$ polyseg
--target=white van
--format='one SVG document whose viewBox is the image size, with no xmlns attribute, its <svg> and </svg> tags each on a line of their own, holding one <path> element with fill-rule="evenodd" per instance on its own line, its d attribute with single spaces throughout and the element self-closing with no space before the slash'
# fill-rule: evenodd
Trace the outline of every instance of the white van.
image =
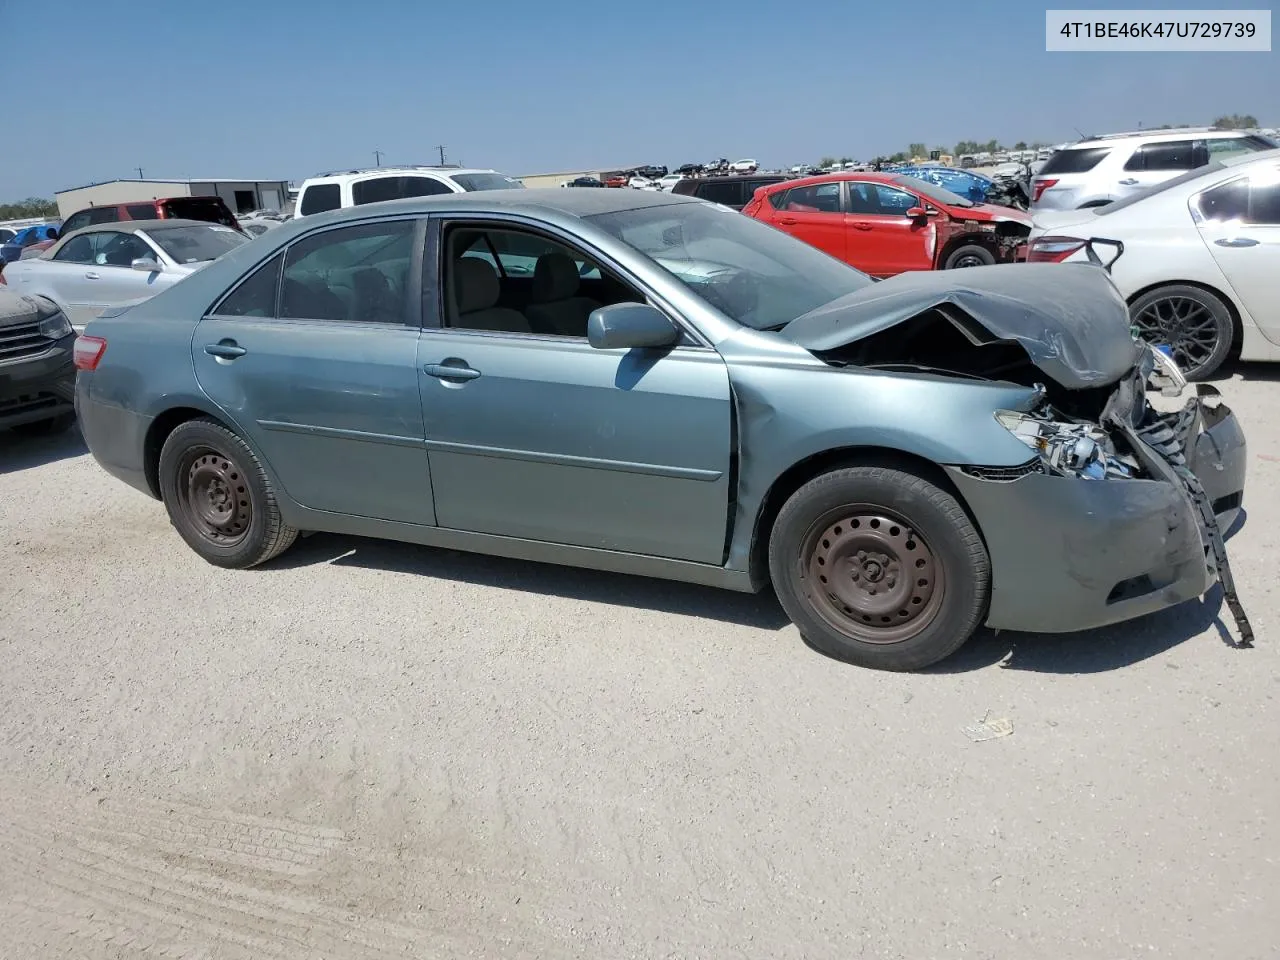
<svg viewBox="0 0 1280 960">
<path fill-rule="evenodd" d="M 406 167 L 385 167 L 329 173 L 306 179 L 300 189 L 294 215 L 301 216 L 371 203 L 439 194 L 501 189 L 524 189 L 523 182 L 493 170 L 434 166 L 410 166 Z"/>
</svg>

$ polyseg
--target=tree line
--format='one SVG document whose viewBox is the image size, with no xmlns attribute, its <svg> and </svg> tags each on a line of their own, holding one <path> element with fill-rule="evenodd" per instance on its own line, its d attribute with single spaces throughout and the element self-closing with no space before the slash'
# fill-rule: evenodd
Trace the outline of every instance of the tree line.
<svg viewBox="0 0 1280 960">
<path fill-rule="evenodd" d="M 32 197 L 22 201 L 10 203 L 0 203 L 0 221 L 23 219 L 56 217 L 58 213 L 57 203 L 52 200 Z"/>
</svg>

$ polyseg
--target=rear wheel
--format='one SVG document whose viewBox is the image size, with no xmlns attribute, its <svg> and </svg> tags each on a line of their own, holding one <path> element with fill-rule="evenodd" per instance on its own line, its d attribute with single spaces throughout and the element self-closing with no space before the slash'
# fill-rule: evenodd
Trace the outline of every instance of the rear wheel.
<svg viewBox="0 0 1280 960">
<path fill-rule="evenodd" d="M 945 269 L 951 269 L 964 268 L 995 264 L 995 256 L 988 248 L 975 244 L 968 244 L 959 247 L 949 254 L 945 263 Z"/>
<path fill-rule="evenodd" d="M 1228 357 L 1234 341 L 1234 325 L 1230 311 L 1219 297 L 1199 287 L 1183 284 L 1173 284 L 1152 290 L 1135 300 L 1130 308 L 1131 321 L 1141 339 L 1154 345 L 1168 345 L 1180 370 L 1191 380 L 1203 380 L 1213 375 Z"/>
<path fill-rule="evenodd" d="M 12 429 L 20 435 L 30 437 L 40 437 L 49 436 L 64 432 L 75 423 L 76 418 L 74 413 L 66 413 L 44 420 L 16 425 Z"/>
<path fill-rule="evenodd" d="M 834 657 L 871 668 L 902 671 L 924 668 L 950 655 L 967 641 L 984 617 L 990 589 L 990 564 L 986 549 L 967 515 L 951 494 L 919 476 L 898 470 L 878 467 L 854 467 L 823 474 L 800 488 L 784 505 L 774 525 L 769 546 L 770 570 L 775 590 L 786 612 L 812 646 Z"/>
<path fill-rule="evenodd" d="M 187 544 L 210 563 L 227 568 L 247 568 L 265 562 L 287 549 L 296 539 L 297 531 L 283 522 L 269 478 L 249 446 L 233 432 L 212 420 L 198 419 L 180 424 L 166 439 L 160 454 L 159 479 L 162 498 L 172 523 Z"/>
</svg>

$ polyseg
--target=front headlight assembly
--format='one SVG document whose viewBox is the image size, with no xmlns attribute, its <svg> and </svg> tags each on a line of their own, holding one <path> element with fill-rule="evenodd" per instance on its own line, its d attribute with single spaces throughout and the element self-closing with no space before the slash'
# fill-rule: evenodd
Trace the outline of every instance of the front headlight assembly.
<svg viewBox="0 0 1280 960">
<path fill-rule="evenodd" d="M 1089 480 L 1130 479 L 1139 472 L 1138 463 L 1133 458 L 1119 454 L 1107 434 L 1096 426 L 1047 420 L 1012 411 L 998 411 L 995 418 L 1018 439 L 1040 455 L 1041 460 L 1050 473 Z"/>
<path fill-rule="evenodd" d="M 38 330 L 41 336 L 55 340 L 63 338 L 73 332 L 73 327 L 63 312 L 59 310 L 39 322 Z"/>
</svg>

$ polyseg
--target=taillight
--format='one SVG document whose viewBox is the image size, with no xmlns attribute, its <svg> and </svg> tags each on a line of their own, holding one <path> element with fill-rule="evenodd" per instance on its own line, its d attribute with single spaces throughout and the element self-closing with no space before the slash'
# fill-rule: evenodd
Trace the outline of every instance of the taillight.
<svg viewBox="0 0 1280 960">
<path fill-rule="evenodd" d="M 1046 236 L 1032 241 L 1027 256 L 1027 262 L 1061 262 L 1085 247 L 1085 241 L 1076 238 L 1055 236 Z"/>
<path fill-rule="evenodd" d="M 78 370 L 91 371 L 96 369 L 107 347 L 107 342 L 104 338 L 82 335 L 75 340 L 73 348 L 73 363 Z"/>
<path fill-rule="evenodd" d="M 1045 190 L 1052 187 L 1060 181 L 1055 178 L 1035 178 L 1032 183 L 1032 202 L 1038 202 L 1041 196 Z"/>
</svg>

